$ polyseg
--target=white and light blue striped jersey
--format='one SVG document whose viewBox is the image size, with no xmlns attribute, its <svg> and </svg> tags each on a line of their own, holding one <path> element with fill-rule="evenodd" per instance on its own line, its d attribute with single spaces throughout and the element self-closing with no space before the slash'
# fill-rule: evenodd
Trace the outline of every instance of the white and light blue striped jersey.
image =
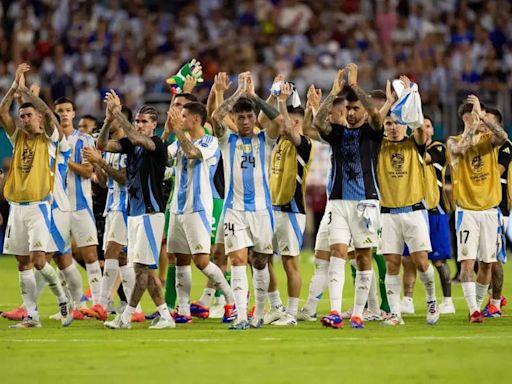
<svg viewBox="0 0 512 384">
<path fill-rule="evenodd" d="M 67 193 L 67 183 L 68 161 L 71 155 L 71 149 L 65 137 L 62 137 L 58 145 L 56 171 L 53 188 L 53 194 L 52 209 L 58 208 L 62 211 L 70 211 L 71 207 Z M 55 150 L 50 155 L 50 166 L 53 172 L 55 162 Z"/>
<path fill-rule="evenodd" d="M 72 211 L 88 209 L 92 212 L 92 195 L 91 182 L 90 178 L 84 178 L 70 170 L 69 168 L 67 176 L 67 191 Z M 94 147 L 94 140 L 90 135 L 82 133 L 75 129 L 74 129 L 72 133 L 66 138 L 71 149 L 71 155 L 70 159 L 77 164 L 83 164 L 88 162 L 82 156 L 83 147 Z"/>
<path fill-rule="evenodd" d="M 205 211 L 210 215 L 213 210 L 213 195 L 211 183 L 211 179 L 213 176 L 211 169 L 217 165 L 220 157 L 220 151 L 217 138 L 210 135 L 205 135 L 193 142 L 194 146 L 200 150 L 202 155 L 202 159 L 187 159 L 179 141 L 176 141 L 168 147 L 168 153 L 169 159 L 175 159 L 175 188 L 170 207 L 171 213 L 180 214 Z"/>
<path fill-rule="evenodd" d="M 232 209 L 251 212 L 266 209 L 272 212 L 272 206 L 269 185 L 269 169 L 271 162 L 271 152 L 277 140 L 269 138 L 264 130 L 251 137 L 242 137 L 232 131 L 228 131 L 223 137 L 219 138 L 219 143 L 221 148 L 224 165 L 225 183 L 225 196 L 224 209 L 232 208 Z"/>
<path fill-rule="evenodd" d="M 121 185 L 111 177 L 107 176 L 107 183 L 108 193 L 105 207 L 104 216 L 105 216 L 112 211 L 120 211 L 126 213 L 128 198 L 127 189 L 126 185 Z M 126 167 L 126 163 L 127 155 L 119 153 L 103 152 L 103 158 L 106 164 L 110 166 L 116 170 L 120 170 Z"/>
</svg>

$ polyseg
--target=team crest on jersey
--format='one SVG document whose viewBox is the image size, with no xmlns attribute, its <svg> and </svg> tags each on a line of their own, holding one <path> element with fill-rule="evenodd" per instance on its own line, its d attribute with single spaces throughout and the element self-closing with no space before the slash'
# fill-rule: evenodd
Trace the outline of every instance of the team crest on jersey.
<svg viewBox="0 0 512 384">
<path fill-rule="evenodd" d="M 404 155 L 400 153 L 394 153 L 392 154 L 391 155 L 391 162 L 392 166 L 395 171 L 401 171 L 404 164 Z"/>
<path fill-rule="evenodd" d="M 478 173 L 481 172 L 481 171 L 483 167 L 483 161 L 480 155 L 477 155 L 472 159 L 471 164 L 472 167 L 474 172 Z"/>
</svg>

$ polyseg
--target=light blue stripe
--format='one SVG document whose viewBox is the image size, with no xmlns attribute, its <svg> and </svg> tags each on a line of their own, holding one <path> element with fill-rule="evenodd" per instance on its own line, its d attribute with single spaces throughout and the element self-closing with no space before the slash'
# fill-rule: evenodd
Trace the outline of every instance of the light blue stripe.
<svg viewBox="0 0 512 384">
<path fill-rule="evenodd" d="M 234 159 L 236 148 L 236 143 L 238 136 L 233 134 L 229 135 L 229 159 L 230 179 L 228 185 L 228 189 L 224 203 L 224 210 L 234 207 L 233 206 L 234 184 L 233 186 Z"/>
<path fill-rule="evenodd" d="M 151 185 L 151 178 L 149 174 L 148 177 L 148 185 L 150 200 L 152 205 L 155 212 L 160 212 L 160 208 L 154 196 Z"/>
<path fill-rule="evenodd" d="M 261 170 L 261 174 L 263 181 L 265 197 L 267 209 L 272 213 L 272 208 L 271 197 L 267 179 L 266 177 L 265 170 L 268 165 L 265 160 L 266 158 L 265 135 L 265 131 L 259 133 L 260 147 L 260 158 Z"/>
<path fill-rule="evenodd" d="M 299 224 L 295 213 L 288 213 L 288 215 L 299 244 L 299 248 L 301 251 L 303 244 L 303 235 Z"/>
<path fill-rule="evenodd" d="M 61 254 L 66 254 L 66 248 L 65 250 L 66 245 L 65 241 L 60 233 L 58 228 L 54 219 L 54 215 L 52 213 L 51 224 L 51 228 L 50 232 L 53 240 L 57 246 L 58 250 Z"/>
<path fill-rule="evenodd" d="M 460 211 L 457 212 L 456 225 L 456 232 L 458 233 L 462 222 L 463 216 L 463 211 L 458 210 Z"/>
<path fill-rule="evenodd" d="M 204 210 L 198 212 L 201 219 L 205 228 L 210 235 L 211 233 L 211 224 L 206 215 L 205 211 Z"/>
<path fill-rule="evenodd" d="M 182 166 L 180 178 L 180 183 L 178 193 L 178 214 L 183 214 L 186 202 L 186 195 L 187 189 L 186 189 L 188 182 L 188 174 L 187 159 L 184 154 L 181 159 Z"/>
<path fill-rule="evenodd" d="M 246 164 L 245 168 L 242 168 L 243 185 L 244 193 L 244 211 L 255 211 L 255 195 L 254 178 L 255 166 L 253 166 Z M 252 138 L 243 137 L 242 142 L 245 150 L 245 145 L 250 145 L 251 150 L 248 154 L 243 150 L 244 156 L 250 157 L 254 158 L 253 154 L 252 143 Z M 260 154 L 262 149 L 260 148 Z"/>
<path fill-rule="evenodd" d="M 91 208 L 87 206 L 85 209 L 86 209 L 92 219 L 94 224 L 96 225 L 96 223 L 95 219 L 94 214 Z"/>
<path fill-rule="evenodd" d="M 39 204 L 40 211 L 41 211 L 44 217 L 45 223 L 47 227 L 48 231 L 52 232 L 51 231 L 51 221 L 47 205 L 45 204 Z"/>
<path fill-rule="evenodd" d="M 156 265 L 158 265 L 159 261 L 159 254 L 154 234 L 153 229 L 151 225 L 151 222 L 148 215 L 143 215 L 143 223 L 148 241 L 150 245 L 151 251 Z"/>
<path fill-rule="evenodd" d="M 193 180 L 192 178 L 193 186 L 193 212 L 203 211 L 204 207 L 202 202 L 201 187 L 201 171 L 202 161 L 206 160 L 194 159 L 193 176 Z"/>
</svg>

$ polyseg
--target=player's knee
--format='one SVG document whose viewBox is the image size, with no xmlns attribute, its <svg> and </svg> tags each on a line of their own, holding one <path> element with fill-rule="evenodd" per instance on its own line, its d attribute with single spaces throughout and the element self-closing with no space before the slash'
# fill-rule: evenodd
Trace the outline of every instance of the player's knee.
<svg viewBox="0 0 512 384">
<path fill-rule="evenodd" d="M 210 262 L 209 257 L 208 255 L 195 255 L 193 259 L 194 261 L 195 266 L 201 270 L 202 270 L 207 267 Z"/>
<path fill-rule="evenodd" d="M 252 257 L 252 266 L 256 269 L 261 270 L 265 268 L 266 265 L 267 267 L 268 261 L 268 256 L 256 255 Z"/>
</svg>

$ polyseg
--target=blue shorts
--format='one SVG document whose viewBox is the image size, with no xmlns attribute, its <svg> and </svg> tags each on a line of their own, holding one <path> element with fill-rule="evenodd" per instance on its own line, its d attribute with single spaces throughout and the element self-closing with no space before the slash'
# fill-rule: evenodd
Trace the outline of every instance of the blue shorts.
<svg viewBox="0 0 512 384">
<path fill-rule="evenodd" d="M 446 260 L 451 258 L 451 241 L 450 234 L 449 215 L 443 214 L 429 214 L 430 242 L 431 240 L 432 252 L 428 253 L 428 258 L 433 261 L 442 260 Z M 403 256 L 409 256 L 410 254 L 407 245 L 404 245 L 404 249 Z"/>
</svg>

